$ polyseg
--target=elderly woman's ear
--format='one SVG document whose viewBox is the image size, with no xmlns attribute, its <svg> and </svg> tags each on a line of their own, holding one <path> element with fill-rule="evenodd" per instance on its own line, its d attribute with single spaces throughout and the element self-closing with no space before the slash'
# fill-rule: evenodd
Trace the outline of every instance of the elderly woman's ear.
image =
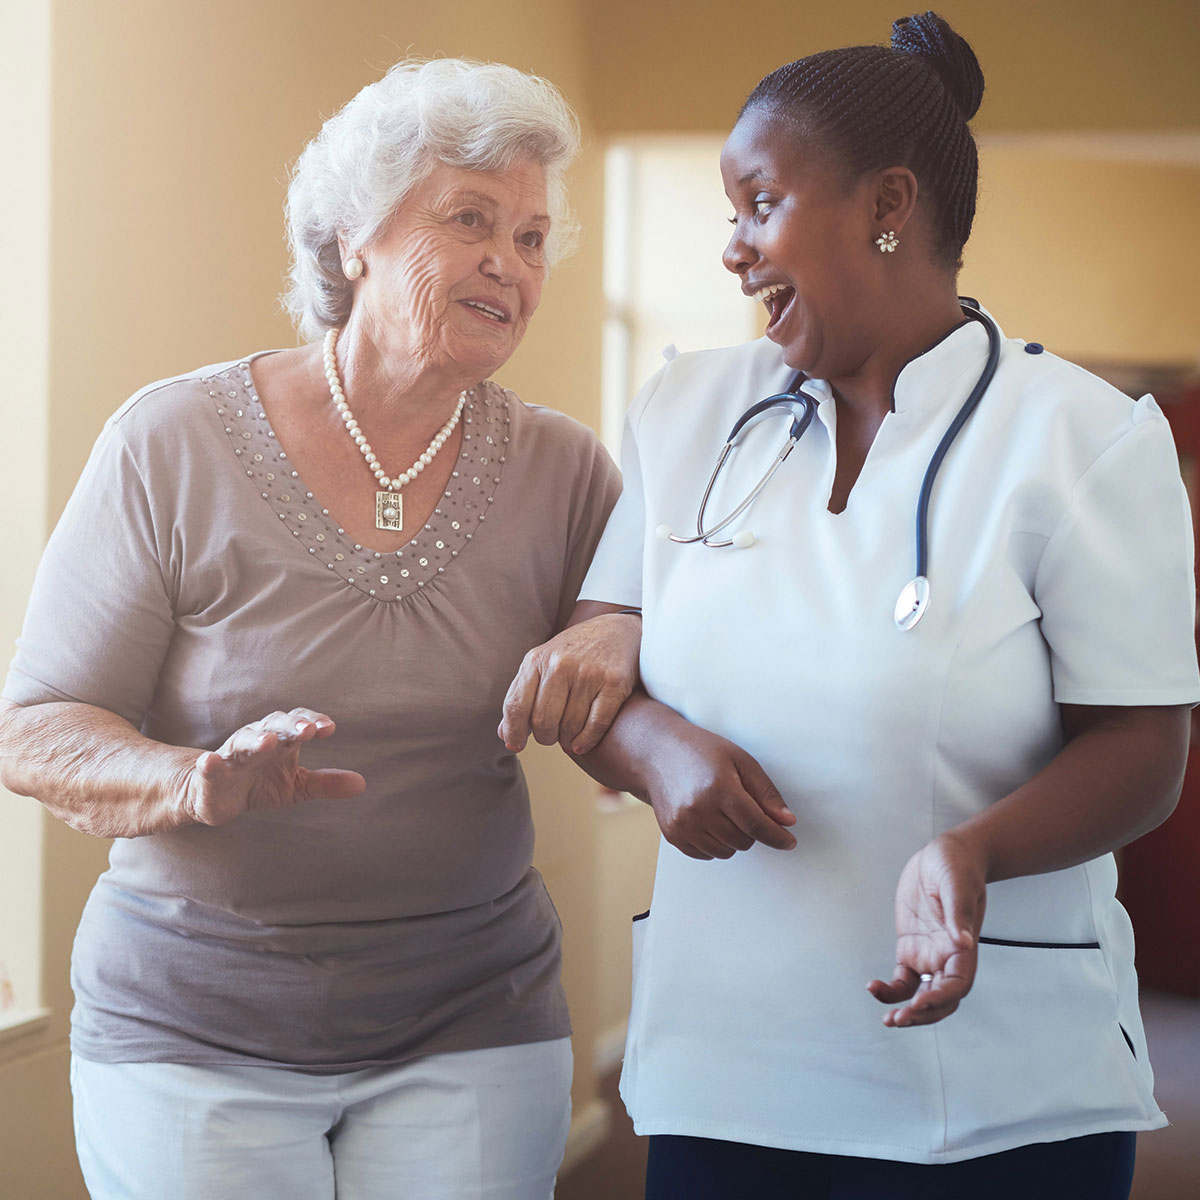
<svg viewBox="0 0 1200 1200">
<path fill-rule="evenodd" d="M 339 235 L 338 240 L 339 257 L 341 261 L 343 275 L 350 280 L 356 280 L 363 275 L 365 267 L 365 261 L 360 251 L 350 248 L 344 238 Z"/>
</svg>

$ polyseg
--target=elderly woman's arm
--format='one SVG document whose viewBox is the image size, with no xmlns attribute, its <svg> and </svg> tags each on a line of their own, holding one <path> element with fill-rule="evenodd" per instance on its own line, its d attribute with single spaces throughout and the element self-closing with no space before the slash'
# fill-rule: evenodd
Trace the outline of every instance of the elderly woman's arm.
<svg viewBox="0 0 1200 1200">
<path fill-rule="evenodd" d="M 193 824 L 221 825 L 248 811 L 285 807 L 307 799 L 348 797 L 362 791 L 366 783 L 356 772 L 329 769 L 310 771 L 299 764 L 300 746 L 311 739 L 331 736 L 335 725 L 327 716 L 306 709 L 278 712 L 239 729 L 216 752 L 166 745 L 147 738 L 121 717 L 100 707 L 74 702 L 53 702 L 23 706 L 4 699 L 0 704 L 0 782 L 12 792 L 37 798 L 56 816 L 82 832 L 103 837 L 135 837 Z"/>
</svg>

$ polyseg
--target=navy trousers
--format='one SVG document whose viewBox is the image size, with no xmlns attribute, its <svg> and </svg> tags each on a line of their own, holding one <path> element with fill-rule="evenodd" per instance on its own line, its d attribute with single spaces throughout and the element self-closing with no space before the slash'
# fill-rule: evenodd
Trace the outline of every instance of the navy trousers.
<svg viewBox="0 0 1200 1200">
<path fill-rule="evenodd" d="M 1119 1132 L 1032 1145 L 952 1164 L 926 1165 L 801 1152 L 693 1137 L 662 1135 L 649 1137 L 646 1200 L 1128 1200 L 1133 1176 L 1136 1134 Z"/>
</svg>

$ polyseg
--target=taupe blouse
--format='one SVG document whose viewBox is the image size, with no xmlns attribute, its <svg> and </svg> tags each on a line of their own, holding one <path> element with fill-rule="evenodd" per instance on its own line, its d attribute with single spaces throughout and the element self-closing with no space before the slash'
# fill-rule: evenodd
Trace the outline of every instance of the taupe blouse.
<svg viewBox="0 0 1200 1200">
<path fill-rule="evenodd" d="M 492 382 L 478 385 L 464 410 L 462 451 L 439 507 L 404 549 L 384 554 L 352 541 L 292 468 L 257 400 L 245 359 L 153 385 L 132 398 L 107 424 L 44 555 L 4 695 L 24 705 L 65 698 L 109 708 L 165 743 L 214 749 L 235 729 L 274 710 L 305 706 L 330 714 L 339 726 L 333 738 L 305 747 L 305 764 L 356 769 L 368 779 L 365 795 L 119 841 L 84 911 L 73 958 L 73 1050 L 89 1060 L 280 1064 L 327 1073 L 439 1052 L 543 1040 L 569 1032 L 559 973 L 559 921 L 532 862 L 533 835 L 527 791 L 518 762 L 495 736 L 503 695 L 526 650 L 562 627 L 620 486 L 616 469 L 590 430 L 559 412 L 527 406 Z"/>
</svg>

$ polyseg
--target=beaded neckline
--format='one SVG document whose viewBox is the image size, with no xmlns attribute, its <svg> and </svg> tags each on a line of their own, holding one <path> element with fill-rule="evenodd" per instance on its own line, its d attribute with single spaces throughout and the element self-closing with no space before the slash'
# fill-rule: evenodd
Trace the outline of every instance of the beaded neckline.
<svg viewBox="0 0 1200 1200">
<path fill-rule="evenodd" d="M 377 551 L 357 543 L 320 504 L 283 452 L 256 394 L 247 359 L 230 365 L 203 381 L 248 483 L 257 490 L 260 503 L 268 504 L 298 547 L 330 574 L 375 600 L 395 603 L 437 581 L 468 546 L 486 517 L 502 474 L 509 438 L 509 394 L 488 380 L 471 391 L 463 411 L 463 444 L 440 502 L 411 540 L 398 551 Z"/>
</svg>

